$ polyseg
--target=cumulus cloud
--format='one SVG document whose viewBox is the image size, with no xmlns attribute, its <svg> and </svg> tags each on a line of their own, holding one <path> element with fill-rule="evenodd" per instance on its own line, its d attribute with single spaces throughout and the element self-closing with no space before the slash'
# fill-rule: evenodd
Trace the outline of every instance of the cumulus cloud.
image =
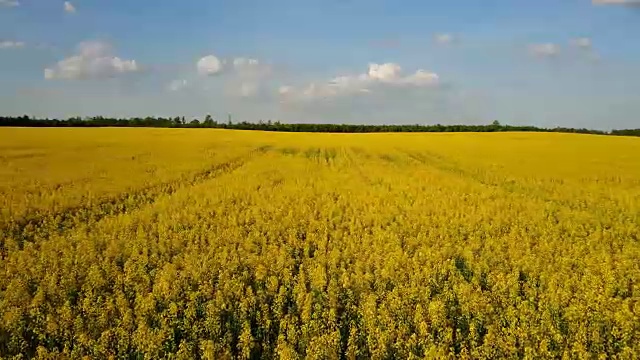
<svg viewBox="0 0 640 360">
<path fill-rule="evenodd" d="M 263 78 L 271 74 L 272 70 L 270 66 L 262 63 L 258 60 L 249 58 L 239 57 L 233 60 L 233 65 L 234 69 L 238 75 L 244 78 L 258 79 Z"/>
<path fill-rule="evenodd" d="M 444 45 L 451 44 L 455 39 L 454 35 L 447 33 L 440 33 L 435 35 L 434 36 L 434 40 L 437 44 Z"/>
<path fill-rule="evenodd" d="M 399 77 L 402 70 L 398 64 L 392 63 L 379 64 L 371 63 L 366 77 L 364 78 L 366 81 L 367 77 L 371 80 L 378 80 L 384 82 L 391 82 L 396 81 Z"/>
<path fill-rule="evenodd" d="M 425 86 L 429 86 L 433 85 L 438 84 L 439 80 L 439 76 L 437 74 L 433 73 L 420 69 L 413 74 L 403 79 L 400 79 L 400 84 L 403 84 L 422 87 Z"/>
<path fill-rule="evenodd" d="M 570 41 L 572 46 L 583 49 L 587 49 L 587 50 L 592 48 L 592 43 L 591 39 L 586 37 L 581 37 L 583 38 L 577 38 Z"/>
<path fill-rule="evenodd" d="M 399 65 L 394 63 L 378 64 L 373 63 L 369 65 L 369 72 L 365 75 L 359 75 L 358 80 L 366 82 L 379 82 L 387 84 L 396 85 L 424 86 L 435 85 L 439 82 L 439 78 L 437 74 L 420 69 L 413 74 L 402 77 L 402 69 Z"/>
<path fill-rule="evenodd" d="M 245 98 L 254 97 L 262 93 L 265 79 L 272 74 L 272 67 L 256 59 L 243 57 L 237 57 L 231 61 L 233 69 L 232 74 L 233 80 L 228 84 L 229 92 L 233 95 Z"/>
<path fill-rule="evenodd" d="M 58 79 L 71 80 L 113 77 L 122 74 L 136 72 L 140 70 L 135 60 L 125 60 L 113 55 L 111 46 L 107 43 L 96 41 L 90 41 L 79 44 L 77 50 L 77 54 L 68 58 L 62 60 L 52 67 L 44 69 L 44 73 L 45 79 L 49 80 Z"/>
<path fill-rule="evenodd" d="M 239 70 L 251 68 L 258 66 L 261 63 L 257 60 L 248 58 L 240 57 L 234 59 L 233 62 L 234 67 Z"/>
<path fill-rule="evenodd" d="M 640 0 L 592 0 L 592 4 L 595 5 L 612 5 L 631 6 L 640 6 Z"/>
<path fill-rule="evenodd" d="M 224 72 L 228 72 L 225 65 L 229 62 L 231 67 L 229 68 L 237 75 L 247 78 L 258 78 L 270 74 L 271 70 L 270 66 L 261 63 L 259 60 L 250 58 L 240 57 L 235 58 L 229 61 L 225 59 L 220 59 L 214 55 L 209 55 L 200 59 L 197 63 L 198 74 L 207 76 L 214 75 Z"/>
<path fill-rule="evenodd" d="M 223 85 L 226 94 L 230 96 L 246 98 L 251 97 L 255 97 L 263 92 L 264 82 L 272 72 L 271 66 L 263 63 L 257 59 L 245 57 L 239 57 L 227 59 L 218 58 L 216 55 L 211 54 L 203 57 L 196 63 L 197 73 L 202 77 L 208 77 L 222 75 L 220 79 Z M 209 84 L 204 84 L 203 88 L 210 89 Z"/>
<path fill-rule="evenodd" d="M 0 41 L 0 49 L 6 49 L 19 48 L 23 48 L 25 45 L 25 43 L 20 41 Z"/>
<path fill-rule="evenodd" d="M 382 87 L 420 87 L 437 86 L 439 83 L 439 77 L 437 74 L 421 69 L 412 74 L 404 76 L 400 65 L 393 63 L 387 63 L 383 64 L 371 63 L 367 72 L 357 75 L 348 75 L 335 77 L 327 82 L 313 82 L 300 89 L 297 89 L 291 86 L 281 86 L 278 91 L 283 100 L 309 100 L 361 94 L 368 94 L 374 92 L 375 88 Z"/>
<path fill-rule="evenodd" d="M 73 14 L 76 13 L 76 9 L 74 5 L 70 2 L 69 1 L 65 1 L 64 4 L 64 11 L 67 13 Z"/>
<path fill-rule="evenodd" d="M 0 7 L 16 7 L 20 5 L 20 2 L 13 0 L 0 0 Z"/>
<path fill-rule="evenodd" d="M 220 73 L 223 69 L 223 64 L 220 59 L 213 55 L 209 55 L 200 59 L 197 63 L 197 70 L 199 75 L 206 76 L 212 76 Z"/>
<path fill-rule="evenodd" d="M 558 56 L 561 50 L 559 45 L 551 43 L 544 43 L 542 44 L 533 44 L 529 46 L 529 53 L 534 56 L 543 58 L 552 57 Z"/>
</svg>

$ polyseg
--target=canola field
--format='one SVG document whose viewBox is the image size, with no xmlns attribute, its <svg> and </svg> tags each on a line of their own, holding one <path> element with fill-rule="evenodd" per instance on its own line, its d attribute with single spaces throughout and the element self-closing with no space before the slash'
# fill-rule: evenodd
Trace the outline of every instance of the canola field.
<svg viewBox="0 0 640 360">
<path fill-rule="evenodd" d="M 640 359 L 640 138 L 530 133 L 436 134 L 306 134 L 194 129 L 35 129 L 3 128 L 0 137 L 0 358 L 102 359 L 560 359 Z"/>
</svg>

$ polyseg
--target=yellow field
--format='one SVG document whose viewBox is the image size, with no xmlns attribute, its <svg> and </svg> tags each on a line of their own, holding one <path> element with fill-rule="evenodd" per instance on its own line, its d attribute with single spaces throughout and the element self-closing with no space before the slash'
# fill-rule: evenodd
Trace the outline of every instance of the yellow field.
<svg viewBox="0 0 640 360">
<path fill-rule="evenodd" d="M 481 359 L 610 358 L 629 359 L 640 358 L 640 138 L 528 133 L 464 134 L 300 134 L 184 129 L 18 129 L 0 128 L 0 315 L 0 357 L 17 355 L 59 358 L 244 358 L 319 359 L 466 358 Z"/>
</svg>

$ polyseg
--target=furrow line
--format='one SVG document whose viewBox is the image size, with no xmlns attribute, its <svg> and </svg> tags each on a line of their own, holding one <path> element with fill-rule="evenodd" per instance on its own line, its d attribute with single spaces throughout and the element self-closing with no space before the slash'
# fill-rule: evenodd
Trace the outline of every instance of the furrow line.
<svg viewBox="0 0 640 360">
<path fill-rule="evenodd" d="M 216 164 L 209 168 L 200 172 L 181 177 L 175 180 L 150 186 L 97 202 L 66 208 L 59 211 L 42 213 L 36 212 L 28 215 L 18 220 L 9 223 L 0 230 L 0 259 L 4 259 L 7 254 L 6 240 L 12 239 L 18 244 L 19 248 L 23 248 L 25 242 L 34 242 L 38 240 L 45 240 L 55 234 L 62 234 L 84 224 L 96 223 L 105 217 L 129 213 L 150 204 L 154 203 L 159 196 L 172 194 L 177 191 L 237 170 L 256 156 L 268 152 L 271 146 L 261 146 L 242 156 L 237 157 L 222 163 Z"/>
</svg>

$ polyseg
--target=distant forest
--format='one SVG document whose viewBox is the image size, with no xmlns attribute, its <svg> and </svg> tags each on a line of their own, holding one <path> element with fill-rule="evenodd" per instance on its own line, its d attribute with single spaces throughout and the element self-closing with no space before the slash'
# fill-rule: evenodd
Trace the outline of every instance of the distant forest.
<svg viewBox="0 0 640 360">
<path fill-rule="evenodd" d="M 26 116 L 16 117 L 0 117 L 0 126 L 27 127 L 146 127 L 169 128 L 210 128 L 292 132 L 359 133 L 392 132 L 503 132 L 508 131 L 577 133 L 586 134 L 632 136 L 640 136 L 640 129 L 631 129 L 604 131 L 581 128 L 580 129 L 560 127 L 552 128 L 543 128 L 532 126 L 518 126 L 504 125 L 496 121 L 489 125 L 418 125 L 366 125 L 344 124 L 289 124 L 269 121 L 256 123 L 246 122 L 219 122 L 207 115 L 203 121 L 196 119 L 187 122 L 184 117 L 166 118 L 159 117 L 133 118 L 125 119 L 100 117 L 81 118 L 77 117 L 64 120 L 54 119 L 37 119 Z"/>
</svg>

